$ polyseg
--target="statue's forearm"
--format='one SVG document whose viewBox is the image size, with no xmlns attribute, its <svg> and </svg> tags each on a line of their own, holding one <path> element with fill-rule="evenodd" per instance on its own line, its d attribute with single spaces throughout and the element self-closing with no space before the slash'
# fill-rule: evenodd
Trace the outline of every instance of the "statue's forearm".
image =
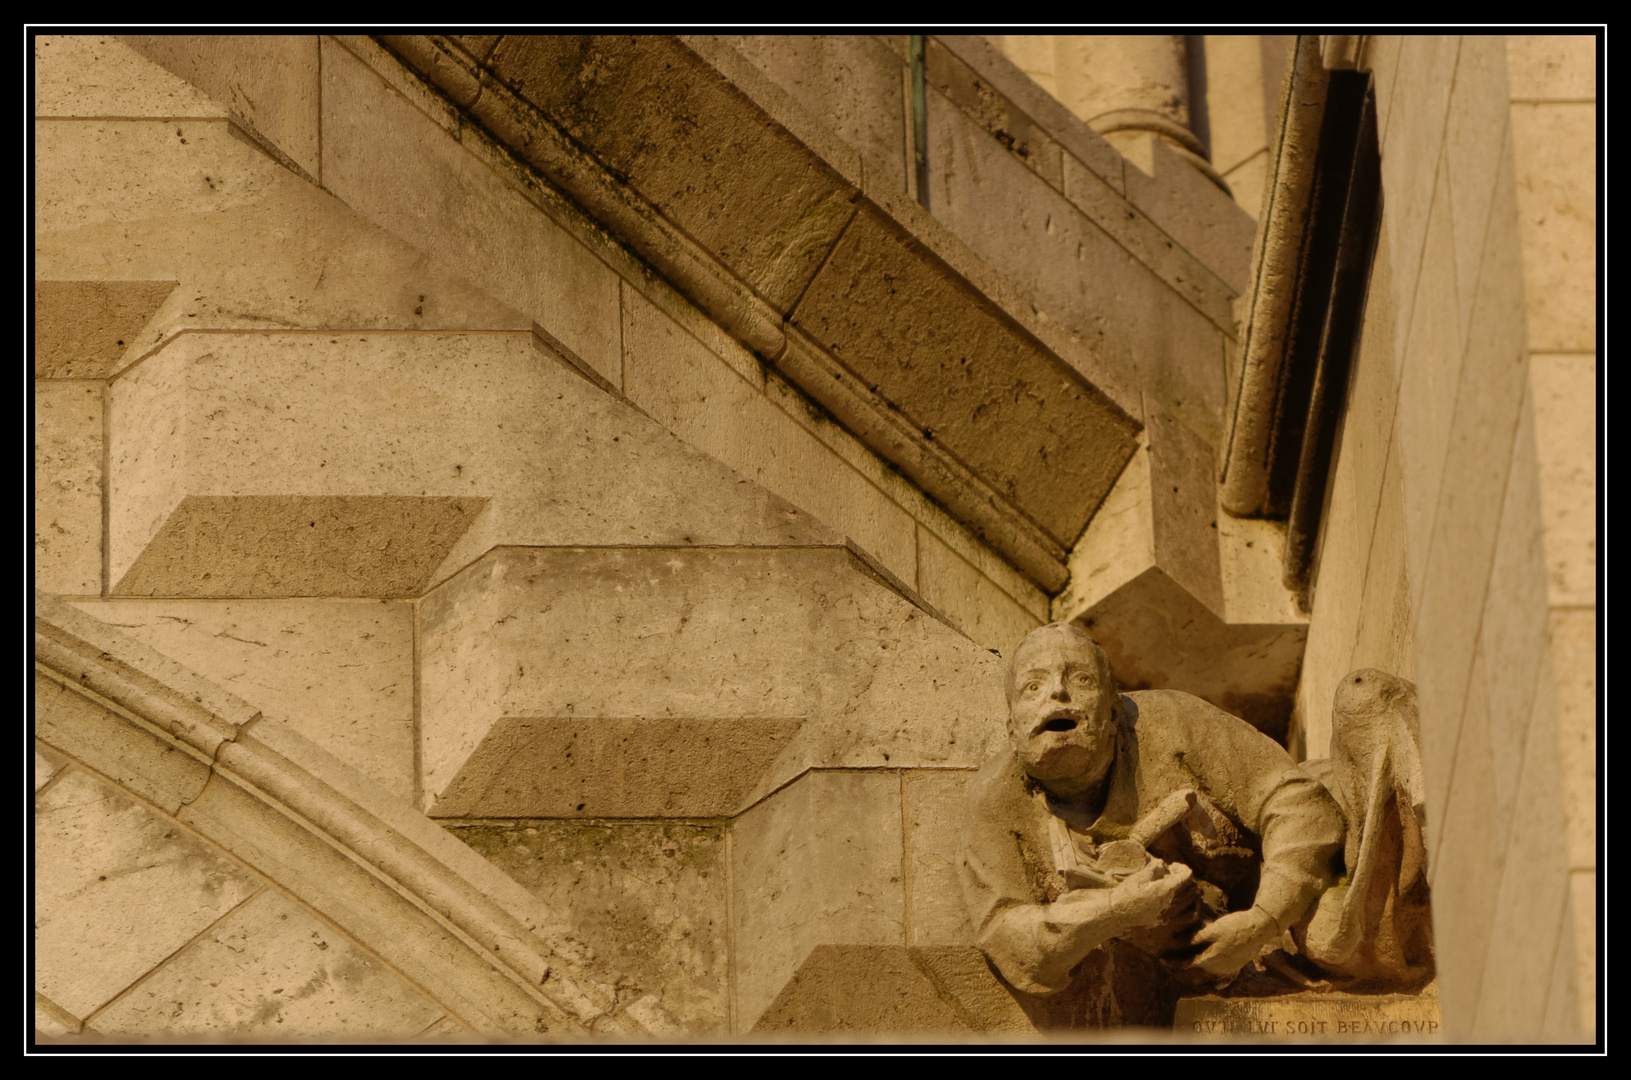
<svg viewBox="0 0 1631 1080">
<path fill-rule="evenodd" d="M 1027 992 L 1048 994 L 1062 989 L 1068 984 L 1071 970 L 1096 948 L 1127 930 L 1130 924 L 1126 916 L 1115 910 L 1114 890 L 1075 890 L 1054 903 L 1011 907 L 996 919 L 981 944 L 1010 983 Z"/>
</svg>

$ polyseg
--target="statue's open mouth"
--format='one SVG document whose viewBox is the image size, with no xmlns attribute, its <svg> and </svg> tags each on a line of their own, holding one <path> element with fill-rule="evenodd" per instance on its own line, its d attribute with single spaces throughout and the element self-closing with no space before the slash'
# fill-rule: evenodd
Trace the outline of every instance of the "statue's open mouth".
<svg viewBox="0 0 1631 1080">
<path fill-rule="evenodd" d="M 1057 713 L 1047 719 L 1034 730 L 1032 734 L 1039 734 L 1043 732 L 1065 732 L 1073 730 L 1078 726 L 1079 720 L 1073 715 L 1066 713 Z"/>
</svg>

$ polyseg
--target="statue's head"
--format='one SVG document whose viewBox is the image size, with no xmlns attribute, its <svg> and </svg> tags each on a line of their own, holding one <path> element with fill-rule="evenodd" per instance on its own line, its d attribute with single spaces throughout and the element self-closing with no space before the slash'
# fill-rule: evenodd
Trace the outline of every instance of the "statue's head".
<svg viewBox="0 0 1631 1080">
<path fill-rule="evenodd" d="M 1054 622 L 1029 633 L 1014 651 L 1008 669 L 1007 692 L 1010 738 L 1024 771 L 1062 795 L 1096 786 L 1114 760 L 1119 696 L 1106 653 L 1078 625 Z"/>
</svg>

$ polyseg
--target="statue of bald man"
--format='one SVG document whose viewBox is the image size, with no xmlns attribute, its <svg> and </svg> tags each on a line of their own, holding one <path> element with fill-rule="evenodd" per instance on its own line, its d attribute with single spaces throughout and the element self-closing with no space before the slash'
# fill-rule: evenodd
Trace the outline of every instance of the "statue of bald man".
<svg viewBox="0 0 1631 1080">
<path fill-rule="evenodd" d="M 1224 985 L 1291 926 L 1332 881 L 1334 858 L 1342 852 L 1345 818 L 1325 788 L 1295 764 L 1285 750 L 1250 725 L 1190 694 L 1167 690 L 1118 693 L 1106 654 L 1080 627 L 1055 622 L 1029 634 L 1011 656 L 1007 683 L 1010 747 L 989 760 L 969 784 L 961 875 L 966 903 L 981 949 L 1042 1025 L 1170 1024 L 1177 996 Z"/>
</svg>

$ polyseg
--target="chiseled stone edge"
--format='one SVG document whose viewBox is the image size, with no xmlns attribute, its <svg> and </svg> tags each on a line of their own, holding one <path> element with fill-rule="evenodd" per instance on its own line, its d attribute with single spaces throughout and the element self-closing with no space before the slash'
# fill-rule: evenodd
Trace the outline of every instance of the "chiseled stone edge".
<svg viewBox="0 0 1631 1080">
<path fill-rule="evenodd" d="M 629 980 L 601 967 L 549 909 L 506 875 L 408 804 L 285 726 L 264 721 L 258 710 L 152 649 L 46 593 L 35 590 L 35 663 L 50 677 L 118 708 L 108 713 L 169 741 L 189 757 L 210 760 L 207 784 L 225 782 L 280 815 L 294 827 L 347 856 L 384 883 L 407 910 L 386 935 L 417 968 L 435 969 L 450 936 L 467 946 L 480 963 L 441 966 L 464 1002 L 442 1002 L 479 1030 L 503 1031 L 490 1016 L 514 1012 L 502 1004 L 520 988 L 546 1015 L 568 1018 L 580 1031 L 640 1037 L 674 1035 L 679 1029 L 650 995 L 624 1005 L 618 999 L 629 997 Z M 307 878 L 285 883 L 271 867 L 255 867 L 298 895 L 325 885 Z M 422 942 L 425 913 L 454 933 Z M 508 985 L 470 986 L 470 970 L 486 971 Z M 345 903 L 317 903 L 327 913 Z M 268 837 L 254 837 L 250 847 L 268 843 Z"/>
<path fill-rule="evenodd" d="M 786 319 L 656 211 L 577 147 L 545 117 L 492 76 L 454 41 L 439 35 L 387 35 L 379 38 L 413 73 L 446 94 L 524 164 L 539 171 L 626 242 L 734 337 L 774 366 L 786 361 L 794 378 L 833 364 L 817 361 L 807 340 L 791 341 Z M 862 387 L 842 395 L 846 426 L 874 434 L 862 440 L 891 461 L 901 462 L 901 441 L 911 444 L 904 457 L 918 465 L 909 471 L 914 480 L 1029 578 L 1050 593 L 1062 588 L 1067 575 L 1063 551 L 985 481 L 969 482 L 972 474 L 942 447 L 899 422 L 891 405 Z M 1087 382 L 1078 369 L 1098 366 L 1089 356 L 1070 361 L 1059 354 L 1081 352 L 1059 338 L 1053 326 L 1029 311 L 1012 288 L 916 205 L 863 190 L 856 197 L 876 200 L 887 217 L 903 218 L 927 255 L 947 263 L 961 280 L 1036 341 L 1040 350 L 1053 354 L 1062 374 Z M 1140 403 L 1106 372 L 1088 385 L 1137 424 Z M 791 102 L 772 100 L 790 114 L 777 116 L 820 146 L 839 142 Z M 709 48 L 705 39 L 679 38 L 680 43 L 713 68 L 724 62 L 725 50 Z M 854 169 L 838 169 L 853 185 Z M 809 383 L 834 395 L 819 378 Z"/>
</svg>

